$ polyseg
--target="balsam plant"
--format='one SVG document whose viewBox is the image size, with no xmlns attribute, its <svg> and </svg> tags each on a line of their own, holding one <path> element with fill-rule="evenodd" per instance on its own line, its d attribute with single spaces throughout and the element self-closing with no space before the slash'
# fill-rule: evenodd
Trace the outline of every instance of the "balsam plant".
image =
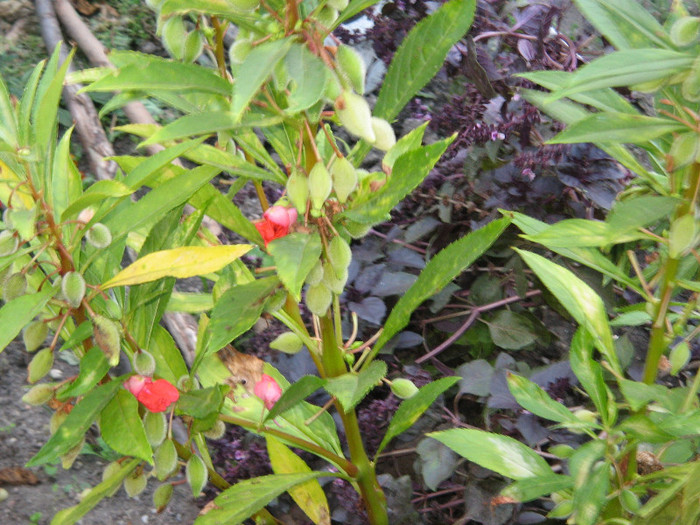
<svg viewBox="0 0 700 525">
<path fill-rule="evenodd" d="M 413 95 L 437 72 L 449 49 L 468 29 L 476 8 L 473 0 L 450 0 L 419 24 L 408 36 L 390 68 L 373 109 L 364 97 L 364 65 L 354 50 L 332 39 L 332 28 L 375 2 L 364 0 L 264 0 L 197 1 L 167 0 L 148 3 L 157 13 L 160 34 L 173 60 L 131 52 L 112 52 L 117 69 L 93 69 L 66 78 L 68 63 L 59 64 L 58 51 L 33 71 L 21 101 L 11 99 L 4 83 L 0 83 L 0 200 L 5 207 L 0 242 L 4 306 L 0 310 L 0 349 L 21 333 L 30 354 L 28 404 L 48 404 L 54 411 L 49 440 L 29 463 L 31 467 L 61 460 L 67 468 L 81 451 L 87 430 L 96 423 L 106 444 L 123 457 L 107 466 L 101 483 L 84 494 L 80 503 L 55 515 L 52 524 L 74 523 L 122 484 L 132 497 L 158 478 L 153 504 L 161 510 L 172 495 L 172 477 L 182 469 L 195 497 L 209 481 L 223 491 L 196 524 L 237 523 L 253 515 L 259 523 L 274 523 L 264 505 L 287 491 L 314 523 L 330 523 L 330 510 L 317 478 L 330 475 L 348 480 L 360 493 L 371 524 L 388 523 L 385 497 L 375 474 L 376 456 L 458 378 L 443 378 L 416 391 L 400 380 L 394 383 L 405 399 L 389 426 L 375 457 L 366 456 L 354 408 L 387 374 L 386 364 L 375 358 L 382 347 L 408 323 L 411 312 L 485 252 L 511 220 L 502 218 L 456 242 L 437 254 L 391 312 L 382 330 L 364 343 L 342 332 L 340 301 L 352 256 L 350 242 L 389 217 L 390 210 L 426 176 L 452 139 L 422 146 L 424 125 L 396 141 L 390 122 Z M 113 159 L 122 168 L 116 178 L 85 186 L 69 154 L 71 129 L 58 140 L 57 111 L 63 82 L 88 82 L 87 91 L 119 91 L 101 112 L 113 111 L 131 99 L 151 97 L 183 114 L 167 126 L 128 125 L 121 130 L 143 137 L 142 145 L 160 143 L 166 148 L 150 158 L 123 156 Z M 305 377 L 291 385 L 269 364 L 253 386 L 225 368 L 216 353 L 250 329 L 263 314 L 279 319 L 290 331 L 275 346 L 297 352 L 305 345 L 320 375 Z M 224 422 L 239 425 L 266 437 L 275 474 L 230 486 L 215 472 L 205 438 L 221 436 Z M 170 334 L 158 323 L 168 306 L 176 279 L 202 275 L 212 291 L 199 298 L 213 306 L 201 315 L 194 362 L 188 367 Z M 232 203 L 232 196 L 249 181 L 255 185 L 264 219 L 254 222 Z M 350 454 L 347 458 L 330 413 L 303 400 L 320 387 L 328 392 L 341 419 Z M 70 351 L 81 360 L 79 375 L 60 381 L 44 380 L 57 354 Z M 205 214 L 248 241 L 244 244 L 224 245 L 201 223 Z M 274 266 L 255 273 L 239 259 L 255 247 L 269 255 Z M 384 152 L 382 171 L 369 173 L 357 167 L 372 146 Z M 330 469 L 313 472 L 289 447 L 304 449 L 328 462 Z M 173 416 L 184 421 L 188 436 L 184 444 L 172 438 Z M 279 187 L 283 196 L 275 203 L 268 203 L 261 182 Z M 211 183 L 219 175 L 231 184 L 225 195 Z M 223 37 L 235 25 L 236 40 L 227 50 Z M 306 323 L 299 308 L 302 301 L 312 314 Z M 195 164 L 191 169 L 172 162 L 179 157 Z M 195 212 L 182 216 L 187 203 Z M 136 260 L 124 268 L 125 255 Z"/>
<path fill-rule="evenodd" d="M 505 212 L 523 232 L 523 237 L 576 264 L 587 266 L 601 273 L 601 281 L 638 298 L 638 303 L 622 307 L 610 321 L 601 297 L 570 270 L 531 251 L 517 250 L 523 260 L 580 326 L 571 343 L 569 361 L 591 405 L 573 412 L 532 382 L 512 373 L 508 379 L 510 391 L 523 408 L 561 427 L 589 437 L 579 448 L 553 444 L 547 452 L 561 460 L 555 468 L 537 452 L 509 437 L 467 428 L 429 434 L 467 458 L 516 481 L 502 492 L 502 502 L 529 501 L 549 494 L 556 505 L 548 515 L 577 525 L 674 523 L 690 525 L 700 521 L 698 486 L 700 463 L 696 460 L 700 438 L 699 376 L 695 373 L 681 374 L 678 381 L 664 385 L 657 381 L 662 372 L 678 376 L 690 360 L 690 344 L 698 336 L 699 244 L 700 128 L 697 84 L 700 73 L 699 18 L 691 16 L 678 1 L 663 26 L 633 0 L 574 0 L 578 8 L 617 50 L 585 65 L 576 72 L 541 71 L 520 75 L 552 92 L 523 90 L 525 98 L 568 126 L 548 143 L 593 142 L 636 175 L 604 221 L 571 219 L 548 225 L 519 213 Z M 630 375 L 629 361 L 615 346 L 613 327 L 644 326 L 651 331 L 640 376 Z M 647 93 L 653 101 L 654 115 L 646 115 L 613 89 L 620 86 Z"/>
</svg>

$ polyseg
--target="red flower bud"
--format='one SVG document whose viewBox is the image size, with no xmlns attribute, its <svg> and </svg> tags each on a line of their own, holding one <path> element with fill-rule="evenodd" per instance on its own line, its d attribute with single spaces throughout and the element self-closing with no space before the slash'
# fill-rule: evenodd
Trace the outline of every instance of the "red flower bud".
<svg viewBox="0 0 700 525">
<path fill-rule="evenodd" d="M 124 384 L 125 388 L 135 396 L 139 402 L 143 404 L 150 412 L 163 412 L 173 403 L 179 399 L 179 391 L 170 383 L 164 379 L 153 380 L 149 377 L 134 375 L 129 378 Z"/>
<path fill-rule="evenodd" d="M 286 236 L 289 232 L 290 226 L 297 220 L 297 210 L 294 208 L 288 208 L 281 206 L 271 206 L 263 215 L 263 219 L 254 224 L 263 238 L 266 248 L 268 243 L 276 239 Z"/>
<path fill-rule="evenodd" d="M 254 394 L 262 400 L 268 410 L 271 410 L 277 400 L 281 397 L 282 391 L 281 387 L 277 383 L 275 379 L 267 374 L 263 374 L 261 379 L 255 385 L 254 390 Z"/>
</svg>

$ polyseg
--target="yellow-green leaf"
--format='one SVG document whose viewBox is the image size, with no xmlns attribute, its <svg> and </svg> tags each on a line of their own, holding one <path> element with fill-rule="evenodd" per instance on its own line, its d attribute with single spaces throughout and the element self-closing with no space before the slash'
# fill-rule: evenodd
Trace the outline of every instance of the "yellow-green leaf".
<svg viewBox="0 0 700 525">
<path fill-rule="evenodd" d="M 168 276 L 179 278 L 185 278 L 215 272 L 237 259 L 252 249 L 252 245 L 192 247 L 184 247 L 153 252 L 136 261 L 102 285 L 102 289 L 150 282 Z"/>
</svg>

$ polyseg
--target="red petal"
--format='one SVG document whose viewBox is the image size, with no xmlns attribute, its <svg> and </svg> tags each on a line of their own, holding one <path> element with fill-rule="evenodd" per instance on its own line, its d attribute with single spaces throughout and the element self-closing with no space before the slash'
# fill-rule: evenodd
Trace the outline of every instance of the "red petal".
<svg viewBox="0 0 700 525">
<path fill-rule="evenodd" d="M 179 399 L 179 392 L 173 385 L 166 380 L 159 379 L 147 385 L 143 388 L 137 397 L 138 401 L 142 403 L 150 412 L 163 412 L 173 403 Z"/>
</svg>

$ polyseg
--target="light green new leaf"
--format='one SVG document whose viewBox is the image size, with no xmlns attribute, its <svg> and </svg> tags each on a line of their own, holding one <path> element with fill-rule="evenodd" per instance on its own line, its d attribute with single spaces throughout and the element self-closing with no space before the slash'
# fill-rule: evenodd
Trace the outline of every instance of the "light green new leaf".
<svg viewBox="0 0 700 525">
<path fill-rule="evenodd" d="M 154 281 L 169 276 L 179 278 L 186 278 L 215 272 L 242 256 L 252 249 L 252 245 L 222 245 L 218 246 L 199 246 L 183 247 L 153 252 L 139 259 L 120 272 L 101 286 L 103 290 L 118 286 L 126 286 Z"/>
<path fill-rule="evenodd" d="M 39 451 L 27 464 L 28 467 L 36 466 L 57 461 L 61 455 L 67 452 L 78 444 L 89 428 L 96 420 L 99 414 L 111 400 L 121 386 L 121 380 L 113 380 L 96 388 L 86 395 L 73 409 L 68 415 L 66 419 Z"/>
<path fill-rule="evenodd" d="M 671 119 L 651 117 L 640 115 L 633 115 L 625 113 L 596 113 L 570 125 L 563 131 L 547 142 L 551 144 L 580 143 L 590 142 L 599 143 L 643 143 L 673 132 L 687 130 L 686 126 Z"/>
<path fill-rule="evenodd" d="M 375 460 L 392 439 L 405 431 L 412 426 L 437 398 L 441 394 L 460 380 L 460 376 L 453 376 L 440 379 L 432 382 L 420 388 L 418 392 L 411 397 L 403 401 L 391 419 L 385 435 L 375 454 Z"/>
<path fill-rule="evenodd" d="M 402 155 L 410 151 L 420 149 L 425 130 L 427 128 L 428 122 L 425 123 L 417 127 L 399 139 L 393 147 L 387 152 L 382 160 L 382 166 L 392 169 L 397 159 Z"/>
<path fill-rule="evenodd" d="M 42 291 L 33 294 L 29 294 L 16 298 L 5 304 L 0 309 L 0 339 L 0 352 L 2 352 L 12 340 L 14 340 L 24 327 L 32 321 L 41 311 L 46 303 L 52 298 L 56 291 L 49 286 L 45 286 Z"/>
<path fill-rule="evenodd" d="M 343 10 L 338 19 L 334 23 L 335 26 L 339 25 L 346 20 L 354 16 L 363 10 L 377 3 L 380 0 L 351 0 L 345 10 Z"/>
<path fill-rule="evenodd" d="M 611 331 L 602 299 L 592 288 L 568 270 L 536 254 L 521 250 L 515 249 L 540 279 L 579 324 L 585 327 L 594 338 L 596 346 L 601 353 L 606 358 L 613 369 L 621 374 L 621 369 L 614 345 Z"/>
<path fill-rule="evenodd" d="M 159 129 L 151 136 L 139 144 L 139 147 L 195 136 L 206 135 L 211 135 L 218 132 L 232 130 L 239 125 L 231 112 L 215 111 L 205 111 L 183 116 Z"/>
<path fill-rule="evenodd" d="M 337 377 L 329 378 L 324 386 L 328 393 L 337 398 L 345 411 L 347 412 L 353 409 L 366 395 L 375 386 L 386 376 L 387 370 L 386 363 L 378 360 L 373 362 L 359 373 L 350 372 Z"/>
<path fill-rule="evenodd" d="M 269 244 L 269 251 L 273 258 L 277 269 L 277 274 L 282 282 L 297 301 L 301 301 L 301 289 L 307 276 L 319 259 L 322 249 L 320 235 L 316 233 L 310 234 L 294 233 L 275 240 Z"/>
<path fill-rule="evenodd" d="M 563 405 L 553 400 L 540 386 L 525 378 L 509 372 L 507 375 L 508 386 L 511 393 L 522 407 L 536 415 L 545 419 L 561 423 L 568 422 L 578 422 L 579 420 Z"/>
<path fill-rule="evenodd" d="M 94 204 L 102 203 L 105 200 L 111 198 L 119 198 L 131 195 L 135 190 L 116 180 L 108 179 L 97 181 L 93 184 L 78 198 L 72 201 L 70 205 L 64 210 L 61 216 L 61 220 L 67 220 L 79 214 L 80 211 Z"/>
<path fill-rule="evenodd" d="M 268 170 L 261 168 L 239 156 L 207 144 L 203 144 L 186 153 L 184 157 L 200 164 L 206 164 L 218 167 L 234 176 L 238 176 L 258 180 L 270 180 L 282 184 L 286 184 L 286 178 L 276 165 Z M 238 133 L 235 138 L 240 141 Z"/>
<path fill-rule="evenodd" d="M 541 476 L 550 476 L 554 473 L 545 460 L 534 451 L 522 443 L 510 437 L 484 431 L 472 429 L 452 429 L 445 431 L 426 434 L 446 445 L 465 458 L 506 477 L 517 480 Z"/>
<path fill-rule="evenodd" d="M 221 16 L 235 21 L 241 17 L 248 20 L 252 23 L 258 20 L 251 15 L 250 12 L 246 13 L 239 10 L 237 3 L 229 0 L 165 0 L 159 7 L 160 16 L 165 17 L 172 14 L 201 13 L 211 16 Z"/>
<path fill-rule="evenodd" d="M 248 55 L 239 68 L 234 83 L 231 110 L 233 117 L 236 122 L 240 121 L 249 103 L 257 93 L 262 85 L 272 73 L 278 62 L 283 59 L 293 43 L 292 37 L 279 40 L 269 41 L 255 47 Z"/>
<path fill-rule="evenodd" d="M 291 114 L 308 109 L 319 101 L 323 95 L 328 78 L 328 70 L 322 60 L 310 52 L 306 46 L 301 44 L 294 44 L 285 58 L 285 64 L 291 83 L 289 87 L 291 93 L 287 96 L 288 106 L 284 112 Z"/>
<path fill-rule="evenodd" d="M 60 141 L 56 150 L 50 183 L 51 190 L 47 193 L 54 216 L 57 222 L 60 222 L 60 218 L 67 207 L 79 198 L 82 192 L 82 183 L 80 173 L 70 157 L 70 143 L 72 134 L 74 127 L 70 127 L 64 134 Z"/>
<path fill-rule="evenodd" d="M 267 413 L 265 416 L 264 422 L 285 413 L 289 409 L 299 405 L 305 399 L 314 392 L 325 385 L 328 381 L 317 376 L 307 375 L 297 380 L 284 390 L 281 397 Z"/>
<path fill-rule="evenodd" d="M 188 374 L 188 369 L 181 352 L 169 332 L 163 326 L 156 324 L 153 329 L 148 350 L 154 357 L 156 361 L 156 375 L 165 379 L 173 384 L 177 383 L 178 379 L 184 375 Z"/>
<path fill-rule="evenodd" d="M 541 476 L 524 478 L 511 484 L 501 492 L 501 496 L 514 499 L 519 502 L 526 502 L 564 490 L 570 489 L 574 483 L 573 477 L 566 475 L 557 475 L 552 473 L 547 475 Z"/>
<path fill-rule="evenodd" d="M 577 525 L 595 525 L 599 523 L 599 516 L 607 501 L 608 492 L 610 484 L 610 472 L 611 464 L 607 461 L 593 465 L 587 474 L 584 482 L 579 484 L 577 478 L 574 493 L 574 512 L 572 518 Z"/>
<path fill-rule="evenodd" d="M 614 424 L 617 416 L 617 408 L 612 394 L 604 382 L 602 366 L 593 357 L 593 339 L 584 329 L 579 328 L 572 339 L 569 356 L 571 368 L 584 389 L 593 402 L 601 417 L 604 427 L 609 427 Z"/>
<path fill-rule="evenodd" d="M 315 524 L 330 525 L 330 512 L 325 494 L 318 480 L 314 478 L 287 490 L 296 503 Z M 285 445 L 270 435 L 266 435 L 267 448 L 274 474 L 308 473 L 312 471 L 305 462 Z"/>
<path fill-rule="evenodd" d="M 203 137 L 185 141 L 174 145 L 146 158 L 140 157 L 118 157 L 113 160 L 116 160 L 128 175 L 124 178 L 124 184 L 135 190 L 144 185 L 150 186 L 158 175 L 161 169 L 169 165 L 175 159 L 185 154 L 190 150 L 200 145 L 206 139 Z M 129 161 L 137 163 L 135 166 L 124 166 L 123 164 Z"/>
<path fill-rule="evenodd" d="M 105 375 L 109 371 L 110 365 L 101 349 L 94 345 L 80 360 L 80 371 L 78 377 L 58 390 L 56 395 L 57 399 L 62 400 L 83 395 L 95 386 Z"/>
<path fill-rule="evenodd" d="M 139 416 L 139 404 L 135 396 L 124 389 L 118 389 L 116 394 L 103 410 L 100 415 L 100 432 L 108 446 L 120 454 L 139 458 L 152 464 L 153 452 L 146 436 L 142 420 Z"/>
<path fill-rule="evenodd" d="M 262 476 L 239 482 L 223 492 L 214 500 L 217 507 L 206 514 L 198 516 L 193 525 L 219 525 L 223 523 L 241 523 L 281 494 L 298 485 L 316 478 L 335 475 L 329 472 L 307 472 L 305 473 L 279 474 Z"/>
</svg>

